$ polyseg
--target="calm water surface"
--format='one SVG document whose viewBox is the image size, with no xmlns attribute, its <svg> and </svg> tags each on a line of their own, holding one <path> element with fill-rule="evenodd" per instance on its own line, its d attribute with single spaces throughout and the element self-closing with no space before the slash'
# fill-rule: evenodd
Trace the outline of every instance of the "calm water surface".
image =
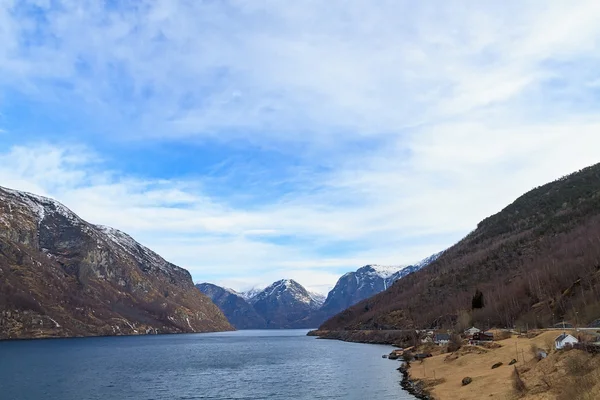
<svg viewBox="0 0 600 400">
<path fill-rule="evenodd" d="M 244 399 L 414 399 L 399 387 L 401 375 L 396 369 L 400 363 L 381 358 L 382 354 L 389 353 L 391 347 L 340 342 L 306 337 L 306 330 L 286 330 L 282 331 L 246 331 L 206 334 L 96 338 L 5 342 L 0 342 L 0 400 L 43 399 L 75 400 L 100 399 L 105 400 Z"/>
</svg>

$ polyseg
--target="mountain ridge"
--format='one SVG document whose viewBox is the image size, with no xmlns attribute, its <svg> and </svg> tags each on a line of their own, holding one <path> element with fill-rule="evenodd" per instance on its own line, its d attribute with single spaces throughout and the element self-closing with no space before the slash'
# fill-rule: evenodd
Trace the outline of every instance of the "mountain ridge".
<svg viewBox="0 0 600 400">
<path fill-rule="evenodd" d="M 222 313 L 209 299 L 196 291 L 189 272 L 167 261 L 126 234 L 115 229 L 88 223 L 58 201 L 31 193 L 0 187 L 0 328 L 0 338 L 19 338 L 42 337 L 194 332 L 232 329 Z"/>
<path fill-rule="evenodd" d="M 197 284 L 196 287 L 211 298 L 221 309 L 237 329 L 252 329 L 257 325 L 253 325 L 247 321 L 253 319 L 252 315 L 256 313 L 265 320 L 264 328 L 276 329 L 285 327 L 312 328 L 319 325 L 328 318 L 347 307 L 392 285 L 394 281 L 403 277 L 421 268 L 439 256 L 439 253 L 410 266 L 383 266 L 375 264 L 367 265 L 343 275 L 326 297 L 309 291 L 297 282 L 291 279 L 281 279 L 261 290 L 254 288 L 247 292 L 239 292 L 208 283 Z M 292 288 L 292 293 L 287 297 L 288 307 L 278 303 L 278 297 L 285 289 Z M 227 291 L 245 301 L 246 305 L 229 297 L 225 300 Z M 292 313 L 293 317 L 286 319 L 282 319 L 281 314 Z M 248 310 L 246 319 L 240 317 L 245 313 L 239 310 Z M 342 296 L 343 300 L 332 300 L 337 296 Z M 231 308 L 233 303 L 238 304 L 238 309 Z M 367 283 L 376 282 L 368 288 Z M 335 301 L 343 303 L 332 305 Z M 253 309 L 258 302 L 259 308 Z"/>
<path fill-rule="evenodd" d="M 332 331 L 341 330 L 398 329 L 454 327 L 476 323 L 482 325 L 544 327 L 551 326 L 553 320 L 566 319 L 575 322 L 593 321 L 600 313 L 600 163 L 538 187 L 524 194 L 497 213 L 481 221 L 474 230 L 429 265 L 397 282 L 388 289 L 347 309 L 325 322 L 319 329 Z"/>
</svg>

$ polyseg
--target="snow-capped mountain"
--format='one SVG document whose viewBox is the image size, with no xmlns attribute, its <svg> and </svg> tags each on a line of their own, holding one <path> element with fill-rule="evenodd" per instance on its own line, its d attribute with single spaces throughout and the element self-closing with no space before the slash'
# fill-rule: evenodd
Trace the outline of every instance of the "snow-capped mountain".
<svg viewBox="0 0 600 400">
<path fill-rule="evenodd" d="M 258 303 L 274 299 L 281 300 L 287 300 L 304 304 L 313 309 L 317 309 L 322 305 L 323 301 L 322 296 L 310 292 L 297 282 L 291 279 L 285 279 L 275 282 L 260 292 L 252 298 L 252 302 L 256 305 Z"/>
<path fill-rule="evenodd" d="M 350 272 L 342 276 L 328 295 L 326 300 L 321 309 L 326 318 L 330 317 L 363 300 L 385 290 L 391 286 L 395 281 L 428 265 L 437 259 L 441 253 L 439 253 L 425 259 L 414 265 L 406 266 L 393 266 L 367 265 L 354 272 Z"/>
<path fill-rule="evenodd" d="M 271 329 L 292 328 L 309 328 L 316 327 L 322 320 L 315 321 L 313 317 L 325 301 L 325 296 L 309 291 L 297 282 L 291 279 L 282 279 L 261 290 L 254 289 L 240 293 L 208 283 L 196 285 L 198 289 L 211 298 L 219 307 L 235 327 L 239 329 L 256 329 L 267 328 Z"/>
<path fill-rule="evenodd" d="M 254 298 L 266 288 L 263 287 L 254 287 L 246 291 L 240 292 L 239 295 L 247 301 L 252 303 L 253 298 Z"/>
<path fill-rule="evenodd" d="M 232 329 L 225 317 L 209 299 L 196 291 L 189 272 L 168 262 L 151 250 L 137 242 L 128 235 L 118 230 L 86 222 L 62 204 L 50 198 L 0 187 L 0 286 L 0 338 L 14 338 L 56 336 L 110 335 L 167 332 L 194 332 Z"/>
<path fill-rule="evenodd" d="M 272 329 L 285 328 L 307 328 L 316 327 L 330 317 L 360 301 L 387 289 L 397 280 L 428 265 L 439 257 L 439 253 L 411 266 L 394 266 L 368 265 L 342 276 L 327 297 L 309 291 L 296 281 L 289 279 L 282 279 L 261 290 L 255 288 L 242 293 L 210 284 L 195 285 L 218 305 L 233 325 L 240 329 L 247 329 L 264 327 Z"/>
<path fill-rule="evenodd" d="M 301 285 L 296 281 L 289 279 L 284 279 L 274 283 L 266 288 L 252 299 L 255 310 L 266 320 L 268 328 L 303 328 L 315 326 L 311 321 L 312 313 L 320 308 L 320 304 L 318 300 Z"/>
</svg>

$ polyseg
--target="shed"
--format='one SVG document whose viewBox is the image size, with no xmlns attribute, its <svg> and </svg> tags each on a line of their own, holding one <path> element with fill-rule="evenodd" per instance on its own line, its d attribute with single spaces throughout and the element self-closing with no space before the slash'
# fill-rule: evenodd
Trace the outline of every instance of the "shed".
<svg viewBox="0 0 600 400">
<path fill-rule="evenodd" d="M 465 331 L 465 335 L 469 337 L 471 337 L 476 333 L 482 332 L 481 331 L 481 330 L 473 326 Z"/>
<path fill-rule="evenodd" d="M 492 333 L 482 332 L 478 332 L 473 335 L 473 341 L 479 342 L 488 341 L 493 341 L 494 339 L 493 335 Z"/>
<path fill-rule="evenodd" d="M 569 334 L 563 333 L 555 339 L 555 348 L 558 350 L 562 349 L 566 346 L 571 345 L 578 343 L 578 339 L 573 336 Z"/>
</svg>

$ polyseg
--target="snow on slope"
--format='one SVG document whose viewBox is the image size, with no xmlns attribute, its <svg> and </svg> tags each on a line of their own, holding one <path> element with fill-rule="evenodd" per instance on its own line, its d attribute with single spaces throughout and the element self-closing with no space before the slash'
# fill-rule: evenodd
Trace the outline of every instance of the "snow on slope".
<svg viewBox="0 0 600 400">
<path fill-rule="evenodd" d="M 286 295 L 297 301 L 308 305 L 312 308 L 319 308 L 322 303 L 322 296 L 308 292 L 304 287 L 297 282 L 291 279 L 283 279 L 275 282 L 250 299 L 254 304 L 262 300 L 270 299 L 275 300 Z"/>
</svg>

